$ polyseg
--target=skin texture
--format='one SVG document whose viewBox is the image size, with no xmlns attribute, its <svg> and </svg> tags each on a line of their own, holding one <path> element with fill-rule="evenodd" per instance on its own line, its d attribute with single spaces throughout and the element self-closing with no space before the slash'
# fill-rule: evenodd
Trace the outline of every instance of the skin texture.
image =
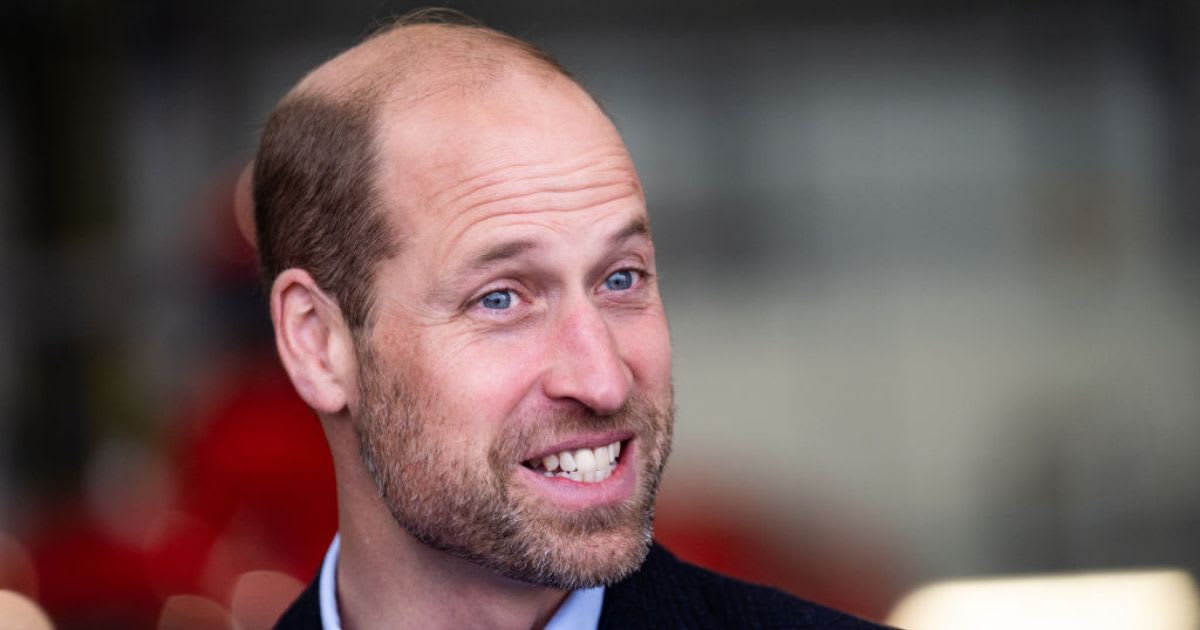
<svg viewBox="0 0 1200 630">
<path fill-rule="evenodd" d="M 427 626 L 535 627 L 545 623 L 570 588 L 614 581 L 634 569 L 645 555 L 654 491 L 669 449 L 672 415 L 669 338 L 641 186 L 618 133 L 588 95 L 561 75 L 518 60 L 457 82 L 441 77 L 404 97 L 387 98 L 379 119 L 379 191 L 404 242 L 401 253 L 376 268 L 374 324 L 361 335 L 347 329 L 336 303 L 300 268 L 280 273 L 272 289 L 272 313 L 280 355 L 300 395 L 319 413 L 333 453 L 339 491 L 339 525 L 343 540 L 338 574 L 340 606 L 346 628 L 401 627 L 418 621 Z M 563 447 L 599 446 L 615 439 L 626 441 L 617 475 L 593 486 L 543 478 L 523 467 L 522 460 Z M 352 81 L 381 72 L 371 61 L 394 62 L 386 41 L 372 40 L 368 49 L 352 51 L 306 78 L 303 89 L 326 85 L 339 94 L 338 79 Z"/>
</svg>

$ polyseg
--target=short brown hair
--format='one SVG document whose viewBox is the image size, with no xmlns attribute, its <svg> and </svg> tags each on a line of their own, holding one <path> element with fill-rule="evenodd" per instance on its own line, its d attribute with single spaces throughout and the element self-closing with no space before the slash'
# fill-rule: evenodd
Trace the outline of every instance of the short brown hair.
<svg viewBox="0 0 1200 630">
<path fill-rule="evenodd" d="M 371 307 L 373 268 L 376 263 L 395 254 L 398 245 L 373 190 L 376 156 L 372 116 L 368 107 L 307 94 L 285 98 L 270 117 L 262 135 L 253 175 L 257 248 L 264 282 L 268 287 L 283 270 L 296 267 L 309 271 L 318 285 L 336 299 L 350 328 L 355 329 L 367 326 Z"/>
<path fill-rule="evenodd" d="M 369 328 L 372 312 L 373 283 L 376 263 L 398 254 L 402 240 L 390 224 L 374 185 L 379 156 L 375 127 L 383 86 L 369 85 L 338 96 L 311 90 L 294 89 L 275 108 L 264 127 L 255 161 L 253 180 L 257 248 L 264 284 L 269 288 L 280 272 L 292 267 L 308 270 L 317 284 L 336 299 L 351 330 Z M 461 13 L 445 9 L 422 9 L 403 15 L 367 38 L 367 42 L 408 26 L 432 24 L 455 29 L 516 52 L 519 56 L 573 80 L 569 73 L 546 52 L 529 43 L 488 28 Z"/>
</svg>

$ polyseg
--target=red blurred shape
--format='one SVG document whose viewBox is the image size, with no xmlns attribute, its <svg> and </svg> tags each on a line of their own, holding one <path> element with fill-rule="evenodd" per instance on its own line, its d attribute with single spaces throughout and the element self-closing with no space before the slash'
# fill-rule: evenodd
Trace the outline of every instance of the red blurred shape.
<svg viewBox="0 0 1200 630">
<path fill-rule="evenodd" d="M 218 572 L 229 574 L 217 580 L 229 590 L 236 576 L 251 570 L 266 569 L 281 571 L 305 582 L 312 578 L 336 529 L 336 494 L 331 458 L 317 418 L 297 395 L 274 357 L 252 361 L 223 377 L 194 422 L 195 431 L 183 440 L 180 455 L 180 498 L 183 511 L 209 528 L 229 565 Z"/>
<path fill-rule="evenodd" d="M 158 599 L 143 571 L 141 550 L 111 537 L 87 518 L 85 511 L 75 506 L 62 506 L 45 520 L 46 525 L 29 545 L 39 574 L 39 601 L 62 628 L 152 627 L 159 605 Z"/>
</svg>

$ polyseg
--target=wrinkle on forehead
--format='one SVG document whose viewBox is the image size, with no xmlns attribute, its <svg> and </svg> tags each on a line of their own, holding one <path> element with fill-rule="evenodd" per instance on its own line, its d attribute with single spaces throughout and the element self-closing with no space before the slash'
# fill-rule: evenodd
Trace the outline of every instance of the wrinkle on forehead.
<svg viewBox="0 0 1200 630">
<path fill-rule="evenodd" d="M 451 235 L 466 231 L 470 226 L 483 223 L 491 219 L 548 213 L 567 214 L 605 206 L 624 199 L 634 198 L 637 194 L 637 189 L 631 182 L 614 180 L 582 187 L 549 191 L 524 192 L 463 208 L 446 222 L 445 232 Z"/>
<path fill-rule="evenodd" d="M 604 186 L 627 183 L 636 191 L 640 191 L 635 174 L 623 146 L 612 145 L 585 152 L 576 158 L 552 163 L 534 163 L 526 162 L 483 167 L 478 174 L 466 174 L 460 181 L 435 192 L 428 200 L 433 205 L 460 208 L 465 211 L 491 203 L 514 199 L 534 191 L 568 193 L 580 190 L 582 186 L 571 185 L 582 177 L 590 177 L 592 186 Z"/>
<path fill-rule="evenodd" d="M 531 222 L 550 228 L 570 215 L 591 210 L 607 210 L 598 214 L 595 220 L 600 220 L 609 212 L 629 208 L 644 215 L 644 199 L 638 178 L 626 151 L 614 134 L 613 139 L 582 148 L 577 155 L 560 160 L 543 156 L 535 159 L 510 161 L 503 158 L 458 166 L 448 165 L 442 177 L 436 177 L 426 183 L 437 184 L 420 197 L 422 207 L 437 217 L 438 230 L 443 236 L 441 249 L 452 249 L 477 228 L 487 225 L 507 225 L 511 228 Z"/>
<path fill-rule="evenodd" d="M 608 209 L 617 210 L 616 203 L 634 198 L 635 191 L 632 186 L 625 184 L 616 184 L 582 191 L 575 199 L 575 203 L 547 203 L 547 195 L 539 194 L 502 204 L 493 204 L 483 212 L 463 212 L 450 221 L 443 230 L 447 236 L 440 248 L 443 252 L 454 250 L 477 229 L 487 225 L 503 225 L 510 229 L 524 227 L 545 229 L 565 233 L 571 230 L 567 215 L 592 211 L 593 217 L 582 217 L 583 225 L 591 226 L 611 219 L 611 215 L 599 211 Z"/>
</svg>

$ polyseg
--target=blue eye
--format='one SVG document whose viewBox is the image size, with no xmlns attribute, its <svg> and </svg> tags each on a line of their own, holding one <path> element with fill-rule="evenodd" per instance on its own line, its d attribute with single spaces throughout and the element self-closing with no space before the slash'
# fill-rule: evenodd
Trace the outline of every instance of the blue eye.
<svg viewBox="0 0 1200 630">
<path fill-rule="evenodd" d="M 615 291 L 622 291 L 631 288 L 634 282 L 634 272 L 630 270 L 621 270 L 613 273 L 605 279 L 605 288 Z"/>
<path fill-rule="evenodd" d="M 498 290 L 487 294 L 479 300 L 480 305 L 487 309 L 498 310 L 504 310 L 511 307 L 513 298 L 512 292 L 508 290 Z"/>
</svg>

